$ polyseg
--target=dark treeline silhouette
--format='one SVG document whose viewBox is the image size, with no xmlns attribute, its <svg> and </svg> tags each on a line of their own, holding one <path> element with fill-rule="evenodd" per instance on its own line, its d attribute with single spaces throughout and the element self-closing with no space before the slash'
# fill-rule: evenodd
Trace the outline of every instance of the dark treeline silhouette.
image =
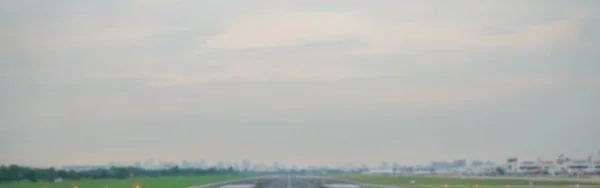
<svg viewBox="0 0 600 188">
<path fill-rule="evenodd" d="M 52 168 L 33 168 L 15 165 L 11 165 L 7 166 L 3 165 L 0 168 L 0 182 L 2 183 L 18 181 L 30 181 L 34 182 L 39 181 L 54 181 L 57 179 L 71 180 L 90 179 L 122 179 L 134 177 L 147 177 L 170 176 L 185 176 L 208 175 L 238 174 L 238 172 L 231 168 L 227 169 L 208 168 L 204 169 L 194 168 L 189 168 L 181 169 L 176 166 L 168 169 L 156 170 L 146 169 L 131 167 L 114 167 L 80 171 L 68 170 L 59 170 Z"/>
<path fill-rule="evenodd" d="M 192 176 L 215 175 L 252 174 L 258 175 L 281 174 L 295 174 L 299 175 L 304 174 L 339 174 L 343 171 L 336 169 L 297 170 L 281 170 L 274 172 L 259 172 L 237 171 L 232 168 L 224 169 L 218 169 L 214 167 L 201 169 L 202 168 L 180 168 L 176 166 L 168 169 L 154 170 L 156 169 L 147 169 L 131 167 L 118 167 L 102 168 L 91 170 L 78 171 L 70 170 L 59 170 L 52 168 L 33 168 L 15 165 L 11 165 L 7 166 L 3 165 L 0 168 L 0 183 L 14 182 L 19 181 L 30 181 L 34 182 L 41 181 L 54 181 L 58 179 L 67 180 L 98 179 L 123 179 L 135 177 L 148 177 L 171 176 Z M 355 173 L 359 173 L 364 170 L 353 172 Z"/>
</svg>

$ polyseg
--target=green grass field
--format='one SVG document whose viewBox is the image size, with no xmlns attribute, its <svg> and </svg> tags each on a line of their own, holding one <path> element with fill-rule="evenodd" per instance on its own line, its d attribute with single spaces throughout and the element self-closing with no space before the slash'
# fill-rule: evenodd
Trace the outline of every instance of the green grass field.
<svg viewBox="0 0 600 188">
<path fill-rule="evenodd" d="M 522 185 L 529 185 L 529 180 L 509 179 L 468 179 L 452 178 L 430 177 L 400 177 L 378 176 L 362 176 L 359 175 L 355 176 L 331 176 L 333 177 L 351 181 L 369 183 L 375 184 L 394 185 L 411 185 L 411 180 L 415 180 L 415 185 L 441 185 L 446 184 L 452 187 L 454 187 L 450 185 L 459 185 L 463 186 L 466 185 L 475 184 L 482 185 L 479 187 L 486 187 L 485 185 L 491 186 L 492 185 L 501 185 L 499 186 L 511 185 L 515 186 Z M 562 181 L 546 180 L 547 181 L 541 180 L 534 181 L 533 180 L 534 184 L 539 186 L 544 185 L 573 185 L 577 184 L 584 185 L 596 185 L 592 187 L 600 187 L 600 183 L 590 182 Z"/>
<path fill-rule="evenodd" d="M 79 188 L 134 188 L 136 184 L 140 184 L 140 188 L 183 188 L 195 185 L 199 185 L 251 177 L 253 175 L 235 175 L 219 176 L 199 176 L 177 177 L 139 178 L 120 180 L 95 180 L 67 181 L 58 183 L 46 182 L 31 183 L 27 182 L 7 184 L 0 184 L 0 188 L 71 188 L 76 185 Z M 427 177 L 397 177 L 375 176 L 364 176 L 356 175 L 350 176 L 342 175 L 344 176 L 335 175 L 330 177 L 342 179 L 350 181 L 388 185 L 408 185 L 409 188 L 432 188 L 437 187 L 442 188 L 443 183 L 449 185 L 449 188 L 467 187 L 471 184 L 478 184 L 480 188 L 504 188 L 505 185 L 511 185 L 511 188 L 530 187 L 525 185 L 529 184 L 529 180 L 503 179 L 465 179 L 449 178 Z M 584 188 L 596 187 L 600 188 L 600 183 L 567 181 L 545 181 L 539 180 L 534 182 L 536 186 L 533 188 L 561 188 L 572 187 L 576 184 L 580 184 Z M 416 184 L 410 184 L 411 180 L 415 180 Z"/>
<path fill-rule="evenodd" d="M 46 182 L 41 182 L 33 183 L 27 182 L 7 184 L 0 184 L 0 188 L 71 188 L 74 186 L 81 188 L 134 188 L 135 184 L 139 184 L 141 188 L 182 188 L 197 185 L 205 184 L 251 177 L 251 175 L 217 175 L 213 176 L 199 176 L 177 177 L 140 178 L 120 180 L 111 179 L 107 180 L 92 180 L 70 181 L 66 181 L 58 183 Z"/>
</svg>

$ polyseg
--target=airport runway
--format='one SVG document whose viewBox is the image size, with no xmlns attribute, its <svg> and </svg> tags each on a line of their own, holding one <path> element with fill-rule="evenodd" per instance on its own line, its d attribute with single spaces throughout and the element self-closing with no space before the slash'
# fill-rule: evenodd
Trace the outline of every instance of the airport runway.
<svg viewBox="0 0 600 188">
<path fill-rule="evenodd" d="M 191 187 L 192 188 L 393 188 L 390 186 L 375 185 L 369 184 L 365 184 L 334 179 L 318 177 L 300 176 L 296 176 L 292 175 L 288 176 L 283 175 L 281 176 L 268 176 L 248 179 L 240 180 L 224 183 L 219 183 L 208 185 L 202 185 Z M 398 186 L 392 186 L 395 188 L 403 188 Z"/>
</svg>

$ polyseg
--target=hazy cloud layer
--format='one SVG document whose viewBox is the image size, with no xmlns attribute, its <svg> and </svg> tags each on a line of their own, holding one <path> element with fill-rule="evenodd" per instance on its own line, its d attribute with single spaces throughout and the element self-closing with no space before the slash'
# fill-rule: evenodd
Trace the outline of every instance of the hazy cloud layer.
<svg viewBox="0 0 600 188">
<path fill-rule="evenodd" d="M 447 1 L 341 0 L 324 1 L 222 0 L 218 1 L 162 0 L 52 1 L 0 0 L 0 105 L 0 148 L 9 154 L 0 156 L 0 163 L 17 163 L 41 165 L 144 160 L 151 158 L 177 161 L 183 159 L 277 161 L 308 165 L 344 161 L 360 163 L 376 163 L 382 160 L 395 160 L 407 164 L 458 158 L 502 160 L 511 155 L 525 158 L 552 157 L 562 153 L 582 158 L 596 151 L 598 140 L 600 82 L 598 9 L 600 2 L 588 0 L 560 1 L 510 1 L 474 0 Z"/>
</svg>

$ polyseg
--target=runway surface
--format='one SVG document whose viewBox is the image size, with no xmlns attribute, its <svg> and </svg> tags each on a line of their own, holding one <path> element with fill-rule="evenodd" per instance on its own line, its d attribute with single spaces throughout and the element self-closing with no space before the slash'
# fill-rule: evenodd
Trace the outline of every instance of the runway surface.
<svg viewBox="0 0 600 188">
<path fill-rule="evenodd" d="M 288 176 L 283 175 L 281 176 L 269 176 L 254 178 L 240 180 L 222 183 L 218 183 L 209 185 L 202 185 L 191 187 L 192 188 L 392 188 L 392 186 L 386 186 L 369 184 L 365 184 L 354 182 L 350 182 L 342 180 L 327 178 L 320 177 L 300 176 L 296 176 L 292 175 Z M 403 187 L 397 186 L 393 186 L 393 188 L 401 188 Z"/>
</svg>

